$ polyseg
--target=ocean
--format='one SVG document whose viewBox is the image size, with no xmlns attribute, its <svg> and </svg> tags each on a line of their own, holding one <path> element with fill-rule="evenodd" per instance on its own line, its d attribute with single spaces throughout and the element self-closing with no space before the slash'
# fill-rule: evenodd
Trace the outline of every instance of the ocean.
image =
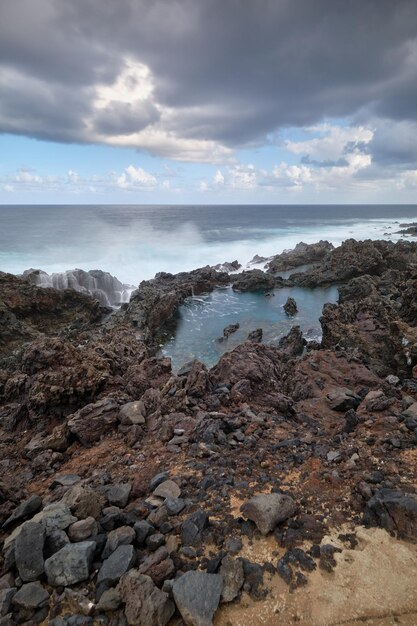
<svg viewBox="0 0 417 626">
<path fill-rule="evenodd" d="M 207 206 L 144 206 L 134 205 L 102 206 L 58 205 L 4 206 L 0 206 L 0 270 L 18 274 L 29 268 L 38 268 L 50 273 L 77 268 L 86 270 L 99 269 L 107 271 L 126 283 L 138 285 L 141 280 L 152 278 L 158 271 L 178 272 L 235 260 L 245 265 L 255 255 L 270 256 L 295 246 L 299 241 L 312 242 L 325 238 L 336 245 L 350 237 L 358 239 L 373 238 L 396 239 L 401 236 L 396 233 L 400 222 L 417 220 L 417 205 L 377 206 L 362 205 L 258 206 L 225 205 Z"/>
<path fill-rule="evenodd" d="M 417 206 L 345 206 L 229 206 L 44 206 L 0 206 L 0 270 L 18 274 L 29 268 L 42 269 L 49 274 L 79 268 L 85 270 L 99 269 L 109 272 L 123 282 L 134 286 L 162 271 L 175 273 L 237 260 L 244 266 L 256 255 L 267 257 L 294 247 L 300 240 L 310 244 L 324 238 L 337 245 L 347 238 L 396 240 L 404 236 L 398 233 L 401 223 L 417 220 Z M 319 319 L 324 303 L 338 300 L 337 285 L 326 289 L 276 289 L 268 299 L 261 293 L 235 293 L 230 287 L 187 300 L 176 316 L 171 329 L 160 346 L 160 354 L 171 357 L 174 370 L 193 358 L 197 358 L 209 366 L 215 364 L 223 353 L 245 340 L 252 330 L 262 327 L 265 341 L 274 345 L 296 324 L 300 326 L 307 340 L 320 340 L 321 330 Z M 299 311 L 294 318 L 287 318 L 282 306 L 289 295 L 296 299 Z M 241 325 L 239 330 L 225 341 L 219 341 L 225 326 L 237 322 Z"/>
</svg>

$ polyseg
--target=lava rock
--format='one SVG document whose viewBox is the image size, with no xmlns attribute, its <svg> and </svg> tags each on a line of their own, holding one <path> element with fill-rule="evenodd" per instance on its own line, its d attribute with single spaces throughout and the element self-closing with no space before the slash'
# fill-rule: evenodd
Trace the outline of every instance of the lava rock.
<svg viewBox="0 0 417 626">
<path fill-rule="evenodd" d="M 128 545 L 132 544 L 136 537 L 135 530 L 129 526 L 123 526 L 109 532 L 105 546 L 102 554 L 102 558 L 105 559 L 109 557 L 120 545 Z"/>
<path fill-rule="evenodd" d="M 153 490 L 153 495 L 157 497 L 165 498 L 170 498 L 172 499 L 179 498 L 181 494 L 181 490 L 177 483 L 172 480 L 166 480 L 158 485 L 154 491 Z"/>
<path fill-rule="evenodd" d="M 402 537 L 413 540 L 417 538 L 417 495 L 386 488 L 383 488 L 376 492 L 372 498 L 367 503 L 364 516 L 364 520 L 367 525 L 375 526 L 379 526 L 391 532 L 397 532 Z"/>
<path fill-rule="evenodd" d="M 244 516 L 251 520 L 255 523 L 262 534 L 266 535 L 273 530 L 280 523 L 291 517 L 295 514 L 296 508 L 294 500 L 286 494 L 272 493 L 270 494 L 260 494 L 253 497 L 247 502 L 242 505 L 240 509 Z"/>
<path fill-rule="evenodd" d="M 117 582 L 126 572 L 134 566 L 136 559 L 136 555 L 134 547 L 131 545 L 121 545 L 105 560 L 98 574 L 97 581 L 98 586 L 102 583 L 106 585 L 111 586 Z"/>
<path fill-rule="evenodd" d="M 94 552 L 96 545 L 94 541 L 88 541 L 72 544 L 68 544 L 45 561 L 45 571 L 47 575 L 49 584 L 53 586 L 67 586 L 81 582 L 87 579 L 90 573 Z"/>
<path fill-rule="evenodd" d="M 227 555 L 222 560 L 219 572 L 223 579 L 224 584 L 221 599 L 223 603 L 231 602 L 237 597 L 244 583 L 244 573 L 242 561 L 238 559 L 234 559 Z"/>
<path fill-rule="evenodd" d="M 131 490 L 131 483 L 120 483 L 122 484 L 117 484 L 110 487 L 106 494 L 108 501 L 110 505 L 117 506 L 123 508 L 128 504 L 129 497 Z"/>
<path fill-rule="evenodd" d="M 33 495 L 19 505 L 10 516 L 4 523 L 2 527 L 4 530 L 16 523 L 29 518 L 39 511 L 42 505 L 42 499 L 37 495 Z"/>
<path fill-rule="evenodd" d="M 295 299 L 291 297 L 288 297 L 286 302 L 283 307 L 285 312 L 287 316 L 294 316 L 298 311 L 297 305 Z"/>
<path fill-rule="evenodd" d="M 76 542 L 83 541 L 89 538 L 94 535 L 98 533 L 98 528 L 96 520 L 92 517 L 88 517 L 78 521 L 71 525 L 68 529 L 68 535 L 71 541 Z"/>
<path fill-rule="evenodd" d="M 119 409 L 117 402 L 111 398 L 105 398 L 93 404 L 88 404 L 73 414 L 68 417 L 67 425 L 71 433 L 76 436 L 83 445 L 89 446 L 98 441 L 103 435 L 113 430 L 117 424 Z"/>
<path fill-rule="evenodd" d="M 122 576 L 118 585 L 117 590 L 122 600 L 125 604 L 125 614 L 127 622 L 130 626 L 166 626 L 174 613 L 175 609 L 175 605 L 169 598 L 168 594 L 158 589 L 150 577 L 139 573 L 138 570 L 132 569 Z"/>
<path fill-rule="evenodd" d="M 24 584 L 14 596 L 12 600 L 13 605 L 17 608 L 32 610 L 33 611 L 48 605 L 50 594 L 37 582 L 29 582 L 31 583 Z"/>
<path fill-rule="evenodd" d="M 330 408 L 337 411 L 344 412 L 348 411 L 350 409 L 356 409 L 359 405 L 362 399 L 351 390 L 346 388 L 339 387 L 334 390 L 327 395 L 329 402 Z"/>
<path fill-rule="evenodd" d="M 211 626 L 213 617 L 218 607 L 223 589 L 223 581 L 222 576 L 215 574 L 209 574 L 199 571 L 189 571 L 179 578 L 175 580 L 172 586 L 172 591 L 174 600 L 181 615 L 185 622 L 189 626 Z"/>
<path fill-rule="evenodd" d="M 19 575 L 24 582 L 29 582 L 34 581 L 40 577 L 44 571 L 44 563 L 43 552 L 45 537 L 45 530 L 41 523 L 25 522 L 20 533 L 16 539 L 15 546 L 15 560 Z"/>
</svg>

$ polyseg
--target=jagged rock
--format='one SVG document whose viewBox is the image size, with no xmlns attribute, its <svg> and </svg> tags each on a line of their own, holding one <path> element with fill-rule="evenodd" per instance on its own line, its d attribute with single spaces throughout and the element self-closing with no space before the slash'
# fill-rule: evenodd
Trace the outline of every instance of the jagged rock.
<svg viewBox="0 0 417 626">
<path fill-rule="evenodd" d="M 244 292 L 265 291 L 275 288 L 275 281 L 274 277 L 258 269 L 245 271 L 236 276 L 232 285 L 233 290 Z"/>
<path fill-rule="evenodd" d="M 259 328 L 255 330 L 250 332 L 247 337 L 248 341 L 254 342 L 258 343 L 262 341 L 263 333 L 263 332 L 262 328 Z"/>
<path fill-rule="evenodd" d="M 301 331 L 300 326 L 293 326 L 288 334 L 280 339 L 278 343 L 278 346 L 281 351 L 291 357 L 299 356 L 303 353 L 306 342 Z"/>
<path fill-rule="evenodd" d="M 45 449 L 49 449 L 58 452 L 62 452 L 66 451 L 69 446 L 71 442 L 70 437 L 70 432 L 66 423 L 55 427 L 49 436 L 48 436 L 43 440 L 42 444 Z"/>
<path fill-rule="evenodd" d="M 228 338 L 231 334 L 235 333 L 240 327 L 240 325 L 239 323 L 235 323 L 227 326 L 223 329 L 223 336 L 224 338 Z"/>
<path fill-rule="evenodd" d="M 96 442 L 105 434 L 113 430 L 117 424 L 119 411 L 117 403 L 113 398 L 105 398 L 93 404 L 88 404 L 73 414 L 69 416 L 67 423 L 70 432 L 76 436 L 82 444 L 88 446 Z"/>
<path fill-rule="evenodd" d="M 115 588 L 111 588 L 104 591 L 99 600 L 96 606 L 96 610 L 99 612 L 109 612 L 116 611 L 120 607 L 122 600 L 119 592 Z"/>
<path fill-rule="evenodd" d="M 123 508 L 127 505 L 129 498 L 130 493 L 132 488 L 130 483 L 119 483 L 121 484 L 112 485 L 107 491 L 106 489 L 106 494 L 109 504 Z"/>
<path fill-rule="evenodd" d="M 198 510 L 186 519 L 183 523 L 181 529 L 181 537 L 183 545 L 188 546 L 197 546 L 201 541 L 201 533 L 207 526 L 209 521 L 206 513 L 202 510 Z"/>
<path fill-rule="evenodd" d="M 181 494 L 181 490 L 177 483 L 172 480 L 167 480 L 163 482 L 154 490 L 153 495 L 157 497 L 166 498 L 164 499 L 171 498 L 171 499 L 178 498 Z"/>
<path fill-rule="evenodd" d="M 76 542 L 83 541 L 98 533 L 98 528 L 96 520 L 92 517 L 88 517 L 78 521 L 71 525 L 68 529 L 68 535 L 71 541 Z"/>
<path fill-rule="evenodd" d="M 296 506 L 294 500 L 289 496 L 285 494 L 273 493 L 268 494 L 261 494 L 253 496 L 250 500 L 242 505 L 240 509 L 245 517 L 255 522 L 262 535 L 266 535 L 273 530 L 280 523 L 293 516 L 296 510 Z"/>
<path fill-rule="evenodd" d="M 402 537 L 410 539 L 417 539 L 417 495 L 391 489 L 383 488 L 376 492 L 374 496 L 367 503 L 364 516 L 364 520 L 366 524 L 380 526 L 391 532 L 397 532 Z"/>
<path fill-rule="evenodd" d="M 283 307 L 285 312 L 288 316 L 294 316 L 298 311 L 297 305 L 295 299 L 291 297 L 288 297 Z"/>
<path fill-rule="evenodd" d="M 45 529 L 41 523 L 27 522 L 23 526 L 21 531 L 16 539 L 14 548 L 16 565 L 19 575 L 24 582 L 29 582 L 34 581 L 40 577 L 44 570 L 44 563 L 43 552 L 45 537 Z"/>
<path fill-rule="evenodd" d="M 135 548 L 131 545 L 120 545 L 104 562 L 98 574 L 97 581 L 98 585 L 102 583 L 111 586 L 119 581 L 120 577 L 135 565 L 136 557 Z"/>
<path fill-rule="evenodd" d="M 173 597 L 179 611 L 187 626 L 212 626 L 212 620 L 219 604 L 223 588 L 223 581 L 222 576 L 215 574 L 209 574 L 198 571 L 189 571 L 179 578 L 175 580 L 172 586 Z"/>
<path fill-rule="evenodd" d="M 142 400 L 137 400 L 139 401 L 129 402 L 121 406 L 119 416 L 120 421 L 122 424 L 133 425 L 141 425 L 146 423 L 146 409 Z"/>
<path fill-rule="evenodd" d="M 329 401 L 329 405 L 331 409 L 342 412 L 346 412 L 350 409 L 356 409 L 359 405 L 361 401 L 361 398 L 355 394 L 352 390 L 345 388 L 340 387 L 335 389 L 327 395 Z"/>
<path fill-rule="evenodd" d="M 68 487 L 72 487 L 81 481 L 80 476 L 75 474 L 62 474 L 58 475 L 55 475 L 52 483 L 51 484 L 50 489 L 53 489 L 58 486 Z"/>
<path fill-rule="evenodd" d="M 0 618 L 6 616 L 9 612 L 11 608 L 12 604 L 12 600 L 17 590 L 14 586 L 13 588 L 0 589 Z"/>
<path fill-rule="evenodd" d="M 412 404 L 402 413 L 404 417 L 408 418 L 417 419 L 417 402 L 415 402 Z"/>
<path fill-rule="evenodd" d="M 169 474 L 166 472 L 161 472 L 154 476 L 151 480 L 149 486 L 150 490 L 153 491 L 163 482 L 167 480 L 169 478 Z"/>
<path fill-rule="evenodd" d="M 242 561 L 238 559 L 234 559 L 227 555 L 222 560 L 219 572 L 223 579 L 224 584 L 221 599 L 225 603 L 233 601 L 238 595 L 244 583 L 244 574 Z"/>
<path fill-rule="evenodd" d="M 129 526 L 123 526 L 113 530 L 108 533 L 107 538 L 106 544 L 102 554 L 102 558 L 105 559 L 109 557 L 120 545 L 128 545 L 132 544 L 136 537 L 135 530 Z"/>
<path fill-rule="evenodd" d="M 140 520 L 134 524 L 134 529 L 136 536 L 136 540 L 138 545 L 142 545 L 147 537 L 150 533 L 155 531 L 155 530 L 152 524 L 145 520 Z"/>
<path fill-rule="evenodd" d="M 138 570 L 132 569 L 121 578 L 117 588 L 121 598 L 125 605 L 125 615 L 129 626 L 166 626 L 175 611 L 174 603 L 170 600 L 168 594 L 158 589 L 150 577 L 139 573 Z"/>
<path fill-rule="evenodd" d="M 85 519 L 89 517 L 96 519 L 99 517 L 103 509 L 105 502 L 105 498 L 90 488 L 80 485 L 76 485 L 69 490 L 68 490 L 63 499 L 63 500 L 78 519 Z"/>
<path fill-rule="evenodd" d="M 73 544 L 68 544 L 45 561 L 45 571 L 50 585 L 55 586 L 68 586 L 86 580 L 89 576 L 93 559 L 94 551 L 97 544 L 93 541 L 86 541 Z"/>
<path fill-rule="evenodd" d="M 321 240 L 317 243 L 311 244 L 307 244 L 303 242 L 298 243 L 294 249 L 286 251 L 273 257 L 268 264 L 268 272 L 276 273 L 293 269 L 305 265 L 322 261 L 334 247 L 330 242 Z"/>
<path fill-rule="evenodd" d="M 33 611 L 34 610 L 48 605 L 50 594 L 37 582 L 30 582 L 22 586 L 13 597 L 12 602 L 15 607 Z"/>
<path fill-rule="evenodd" d="M 16 523 L 29 518 L 33 516 L 41 508 L 42 504 L 42 499 L 37 495 L 33 495 L 19 505 L 8 519 L 4 523 L 2 527 L 4 530 Z"/>
</svg>

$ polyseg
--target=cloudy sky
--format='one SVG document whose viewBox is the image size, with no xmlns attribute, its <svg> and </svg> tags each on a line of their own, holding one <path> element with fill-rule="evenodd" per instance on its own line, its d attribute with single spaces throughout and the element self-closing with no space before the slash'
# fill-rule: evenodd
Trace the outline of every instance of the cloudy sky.
<svg viewBox="0 0 417 626">
<path fill-rule="evenodd" d="M 417 202 L 417 0 L 0 0 L 0 203 L 276 203 Z"/>
</svg>

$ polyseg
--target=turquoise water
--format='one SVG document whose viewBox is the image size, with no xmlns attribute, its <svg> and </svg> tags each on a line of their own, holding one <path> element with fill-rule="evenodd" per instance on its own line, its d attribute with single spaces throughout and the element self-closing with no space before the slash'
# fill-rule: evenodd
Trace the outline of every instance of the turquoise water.
<svg viewBox="0 0 417 626">
<path fill-rule="evenodd" d="M 187 361 L 196 358 L 203 362 L 209 367 L 213 366 L 225 351 L 229 351 L 247 339 L 248 333 L 258 328 L 263 328 L 263 342 L 275 344 L 295 325 L 300 325 L 307 340 L 321 338 L 321 330 L 319 319 L 324 304 L 328 302 L 336 303 L 338 299 L 338 288 L 333 286 L 328 288 L 307 289 L 295 287 L 275 290 L 270 298 L 261 293 L 238 293 L 229 288 L 216 290 L 210 294 L 188 299 L 180 309 L 177 316 L 175 333 L 161 348 L 161 354 L 171 357 L 174 369 L 177 369 Z M 289 295 L 297 301 L 298 313 L 293 317 L 288 317 L 282 309 Z M 237 322 L 241 325 L 239 330 L 224 341 L 219 342 L 218 338 L 223 336 L 223 328 Z"/>
</svg>

